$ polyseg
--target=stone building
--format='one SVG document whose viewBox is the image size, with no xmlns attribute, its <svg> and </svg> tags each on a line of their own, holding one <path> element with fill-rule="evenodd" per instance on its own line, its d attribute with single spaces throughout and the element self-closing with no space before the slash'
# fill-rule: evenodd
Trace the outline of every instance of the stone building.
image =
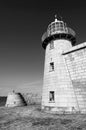
<svg viewBox="0 0 86 130">
<path fill-rule="evenodd" d="M 22 93 L 17 93 L 14 91 L 10 93 L 9 93 L 7 98 L 6 105 L 4 106 L 8 107 L 12 107 L 23 106 L 27 105 L 22 95 L 20 94 Z"/>
<path fill-rule="evenodd" d="M 49 25 L 46 32 L 43 34 L 42 39 L 42 45 L 45 50 L 45 59 L 44 74 L 44 78 L 42 96 L 42 109 L 52 112 L 63 113 L 63 112 L 68 113 L 74 113 L 78 112 L 82 113 L 86 113 L 86 43 L 81 43 L 83 44 L 76 45 L 76 35 L 74 31 L 70 28 L 66 26 L 66 25 L 63 21 L 55 19 L 55 21 L 50 24 Z"/>
</svg>

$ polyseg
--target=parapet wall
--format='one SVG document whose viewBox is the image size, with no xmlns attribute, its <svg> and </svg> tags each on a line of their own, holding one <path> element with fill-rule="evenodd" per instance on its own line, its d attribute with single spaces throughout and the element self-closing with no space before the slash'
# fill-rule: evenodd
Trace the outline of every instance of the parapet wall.
<svg viewBox="0 0 86 130">
<path fill-rule="evenodd" d="M 81 43 L 83 44 L 80 44 L 74 47 L 67 52 L 64 52 L 63 54 L 65 61 L 70 77 L 70 78 L 72 82 L 73 88 L 76 96 L 80 111 L 84 112 L 85 110 L 86 112 L 86 43 Z"/>
<path fill-rule="evenodd" d="M 28 105 L 41 104 L 41 95 L 39 94 L 27 93 L 25 94 L 23 94 L 23 96 L 25 100 Z"/>
</svg>

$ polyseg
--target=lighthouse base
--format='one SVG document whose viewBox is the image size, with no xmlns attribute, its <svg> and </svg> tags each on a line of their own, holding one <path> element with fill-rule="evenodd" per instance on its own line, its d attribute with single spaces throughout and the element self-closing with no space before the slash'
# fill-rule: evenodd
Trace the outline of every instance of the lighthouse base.
<svg viewBox="0 0 86 130">
<path fill-rule="evenodd" d="M 76 114 L 80 113 L 82 113 L 74 108 L 75 107 L 69 107 L 71 108 L 67 107 L 54 107 L 46 106 L 42 106 L 42 110 L 43 110 L 48 113 L 61 114 L 73 114 L 78 113 Z M 86 113 L 85 111 L 84 113 Z"/>
</svg>

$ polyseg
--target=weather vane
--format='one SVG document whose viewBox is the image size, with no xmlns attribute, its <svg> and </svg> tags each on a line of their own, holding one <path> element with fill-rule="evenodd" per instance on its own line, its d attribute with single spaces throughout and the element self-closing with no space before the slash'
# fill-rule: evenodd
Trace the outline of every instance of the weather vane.
<svg viewBox="0 0 86 130">
<path fill-rule="evenodd" d="M 57 19 L 57 14 L 55 14 L 55 19 Z"/>
<path fill-rule="evenodd" d="M 62 22 L 62 18 L 63 19 L 61 15 L 58 14 L 59 17 Z M 57 18 L 57 14 L 55 14 L 55 21 Z"/>
<path fill-rule="evenodd" d="M 61 22 L 63 18 L 61 17 L 63 16 L 60 16 Z"/>
<path fill-rule="evenodd" d="M 57 15 L 55 13 L 55 22 L 57 22 Z"/>
</svg>

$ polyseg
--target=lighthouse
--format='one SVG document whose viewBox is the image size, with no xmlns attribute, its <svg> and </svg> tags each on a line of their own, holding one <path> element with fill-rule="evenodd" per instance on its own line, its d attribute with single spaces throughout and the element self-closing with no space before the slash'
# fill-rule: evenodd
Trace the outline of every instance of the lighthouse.
<svg viewBox="0 0 86 130">
<path fill-rule="evenodd" d="M 76 35 L 74 31 L 66 25 L 66 23 L 61 20 L 58 20 L 56 16 L 55 15 L 55 20 L 49 24 L 45 33 L 43 34 L 42 39 L 42 46 L 45 50 L 45 54 L 44 71 L 43 83 L 42 96 L 42 109 L 47 111 L 50 112 L 62 113 L 64 112 L 68 113 L 77 112 L 79 111 L 79 107 L 77 97 L 74 90 L 73 83 L 72 85 L 70 74 L 67 67 L 65 59 L 63 54 L 68 51 L 75 45 L 76 41 Z"/>
</svg>

